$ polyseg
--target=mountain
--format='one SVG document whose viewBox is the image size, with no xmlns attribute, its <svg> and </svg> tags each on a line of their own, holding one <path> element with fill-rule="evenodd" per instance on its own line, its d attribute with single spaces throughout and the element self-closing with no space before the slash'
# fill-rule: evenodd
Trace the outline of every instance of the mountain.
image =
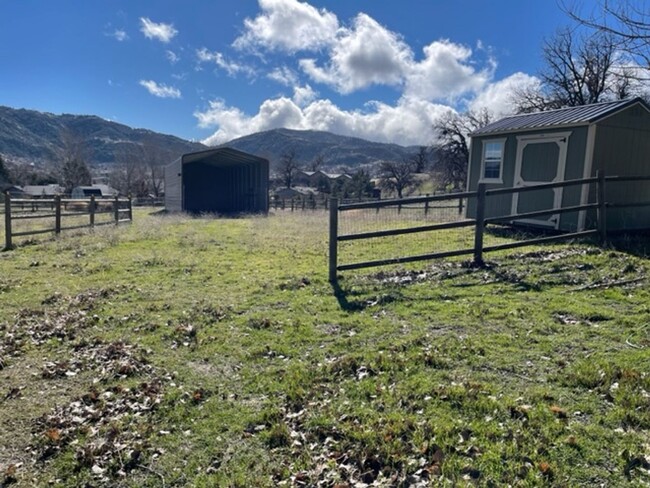
<svg viewBox="0 0 650 488">
<path fill-rule="evenodd" d="M 164 163 L 170 162 L 184 153 L 206 149 L 203 144 L 187 141 L 177 137 L 158 133 L 144 129 L 136 129 L 92 115 L 57 115 L 30 110 L 0 106 L 0 154 L 7 160 L 18 162 L 30 162 L 44 164 L 58 160 L 64 149 L 64 133 L 82 142 L 90 164 L 100 165 L 114 162 L 119 157 L 138 156 L 143 145 L 154 146 Z"/>
<path fill-rule="evenodd" d="M 59 160 L 65 151 L 66 139 L 72 138 L 82 143 L 90 165 L 106 165 L 125 158 L 137 159 L 142 157 L 142 147 L 155 147 L 157 157 L 164 164 L 172 161 L 184 153 L 208 149 L 203 144 L 187 141 L 177 137 L 158 133 L 144 129 L 136 129 L 92 115 L 53 114 L 24 109 L 17 109 L 0 106 L 0 156 L 9 161 L 45 164 Z M 353 168 L 370 165 L 380 160 L 401 160 L 417 153 L 417 148 L 369 141 L 359 138 L 343 136 L 323 131 L 279 129 L 274 129 L 231 140 L 224 145 L 267 158 L 273 164 L 277 164 L 283 155 L 293 151 L 299 163 L 308 164 L 318 157 L 322 158 L 323 167 L 331 169 L 344 167 Z"/>
<path fill-rule="evenodd" d="M 223 145 L 261 156 L 277 163 L 283 155 L 293 151 L 299 163 L 308 164 L 319 156 L 323 157 L 323 165 L 327 167 L 345 166 L 350 168 L 368 165 L 383 160 L 401 160 L 410 156 L 417 152 L 417 148 L 384 143 L 371 142 L 360 138 L 342 136 L 327 132 L 308 130 L 275 129 L 253 134 L 232 140 Z"/>
</svg>

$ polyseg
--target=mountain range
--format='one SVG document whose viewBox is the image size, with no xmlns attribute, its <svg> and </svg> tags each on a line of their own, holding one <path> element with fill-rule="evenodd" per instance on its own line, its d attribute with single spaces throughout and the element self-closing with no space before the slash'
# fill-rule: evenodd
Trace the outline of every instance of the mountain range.
<svg viewBox="0 0 650 488">
<path fill-rule="evenodd" d="M 72 136 L 82 142 L 90 165 L 109 165 L 125 158 L 141 157 L 143 145 L 155 146 L 157 154 L 163 165 L 169 163 L 184 153 L 208 149 L 203 144 L 143 129 L 136 129 L 92 115 L 58 115 L 30 110 L 0 106 L 0 155 L 6 160 L 18 163 L 32 163 L 43 165 L 57 161 L 65 150 L 66 138 Z M 353 168 L 368 165 L 381 160 L 401 160 L 415 153 L 417 148 L 369 141 L 359 138 L 343 136 L 323 131 L 275 129 L 253 134 L 230 141 L 224 145 L 267 158 L 272 164 L 276 164 L 287 154 L 293 154 L 297 163 L 308 164 L 319 158 L 324 168 Z"/>
</svg>

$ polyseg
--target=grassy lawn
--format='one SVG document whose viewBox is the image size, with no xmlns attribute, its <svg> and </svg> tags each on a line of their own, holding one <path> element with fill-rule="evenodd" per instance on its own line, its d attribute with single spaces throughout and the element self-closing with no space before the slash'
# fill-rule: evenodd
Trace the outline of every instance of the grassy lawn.
<svg viewBox="0 0 650 488">
<path fill-rule="evenodd" d="M 633 253 L 602 249 L 586 243 L 552 245 L 487 255 L 487 268 L 477 269 L 457 260 L 343 274 L 336 293 L 327 281 L 327 213 L 280 213 L 264 218 L 216 219 L 153 215 L 137 209 L 133 225 L 31 243 L 0 254 L 0 486 L 365 486 L 647 486 L 650 482 L 650 300 L 648 242 L 641 242 Z M 349 256 L 358 260 L 387 251 L 376 243 Z"/>
</svg>

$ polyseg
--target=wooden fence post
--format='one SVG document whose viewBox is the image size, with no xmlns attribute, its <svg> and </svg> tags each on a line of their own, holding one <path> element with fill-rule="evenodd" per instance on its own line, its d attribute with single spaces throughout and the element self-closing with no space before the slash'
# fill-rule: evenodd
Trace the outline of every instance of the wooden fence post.
<svg viewBox="0 0 650 488">
<path fill-rule="evenodd" d="M 329 204 L 330 205 L 329 212 L 330 221 L 329 224 L 329 279 L 330 283 L 337 283 L 337 262 L 338 240 L 338 212 L 339 200 L 335 197 L 331 197 Z"/>
<path fill-rule="evenodd" d="M 429 212 L 429 202 L 428 199 L 425 203 L 424 211 L 424 215 L 427 216 Z M 426 196 L 427 197 L 431 196 L 427 193 Z"/>
<path fill-rule="evenodd" d="M 128 201 L 128 217 L 130 222 L 134 221 L 133 220 L 132 200 L 132 198 L 129 194 Z"/>
<path fill-rule="evenodd" d="M 475 236 L 474 251 L 474 264 L 478 266 L 483 266 L 484 262 L 482 257 L 483 251 L 483 238 L 485 223 L 486 184 L 482 183 L 479 183 L 477 192 Z"/>
<path fill-rule="evenodd" d="M 95 196 L 91 195 L 89 206 L 90 224 L 91 229 L 94 227 L 95 223 Z"/>
<path fill-rule="evenodd" d="M 11 198 L 10 194 L 7 190 L 5 193 L 5 251 L 13 248 L 12 240 L 12 228 L 11 205 Z"/>
<path fill-rule="evenodd" d="M 60 234 L 61 230 L 61 220 L 62 216 L 61 215 L 62 211 L 61 204 L 61 196 L 56 194 L 55 199 L 55 233 L 56 235 Z"/>
<path fill-rule="evenodd" d="M 118 196 L 116 196 L 114 202 L 114 215 L 115 225 L 118 225 L 119 223 L 119 200 Z"/>
<path fill-rule="evenodd" d="M 459 215 L 461 215 L 463 214 L 463 210 L 464 206 L 463 203 L 463 199 L 461 198 L 459 198 L 459 202 L 458 209 Z"/>
<path fill-rule="evenodd" d="M 602 170 L 598 170 L 597 173 L 598 182 L 597 193 L 597 213 L 598 223 L 597 223 L 600 241 L 600 244 L 604 246 L 607 242 L 607 230 L 606 199 L 605 172 Z"/>
</svg>

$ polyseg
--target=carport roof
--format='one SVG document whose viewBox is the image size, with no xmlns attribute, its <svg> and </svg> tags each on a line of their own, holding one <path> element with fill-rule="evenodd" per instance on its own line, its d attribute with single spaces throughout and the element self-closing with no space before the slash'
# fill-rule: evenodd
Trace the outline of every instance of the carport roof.
<svg viewBox="0 0 650 488">
<path fill-rule="evenodd" d="M 183 164 L 186 164 L 200 161 L 201 162 L 211 164 L 225 165 L 225 166 L 241 164 L 247 164 L 259 162 L 266 162 L 267 160 L 263 158 L 228 147 L 221 147 L 190 153 L 184 154 L 181 159 Z"/>
<path fill-rule="evenodd" d="M 650 107 L 640 98 L 633 99 L 599 103 L 560 109 L 506 117 L 472 132 L 469 136 L 477 136 L 538 129 L 592 124 L 621 110 L 638 103 L 650 112 Z"/>
</svg>

